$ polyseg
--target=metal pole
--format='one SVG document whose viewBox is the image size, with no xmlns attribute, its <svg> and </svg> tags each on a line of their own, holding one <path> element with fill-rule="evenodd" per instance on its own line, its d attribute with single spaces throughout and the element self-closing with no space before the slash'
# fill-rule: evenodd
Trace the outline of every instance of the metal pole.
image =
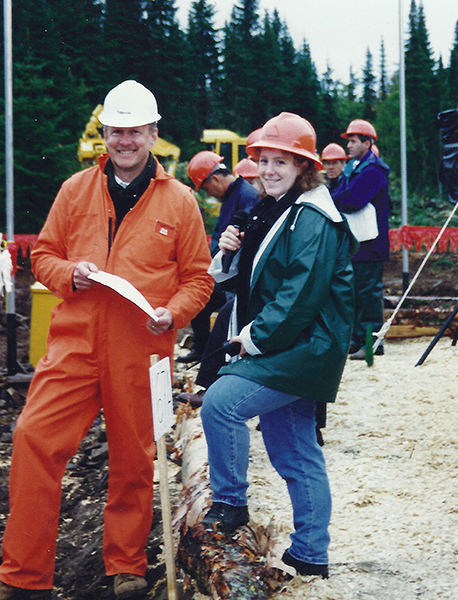
<svg viewBox="0 0 458 600">
<path fill-rule="evenodd" d="M 4 0 L 4 61 L 5 83 L 5 162 L 6 184 L 6 213 L 7 243 L 14 242 L 14 194 L 13 171 L 13 103 L 12 36 L 12 0 Z M 12 277 L 12 291 L 7 294 L 7 373 L 12 375 L 18 372 L 17 355 L 16 330 L 15 297 L 14 277 Z"/>
<path fill-rule="evenodd" d="M 405 97 L 405 71 L 404 48 L 404 40 L 403 29 L 404 25 L 403 10 L 403 1 L 399 0 L 399 47 L 400 61 L 399 78 L 400 100 L 400 144 L 401 166 L 401 187 L 402 209 L 401 218 L 402 216 L 402 225 L 408 225 L 407 198 L 407 173 L 406 150 L 406 120 Z M 403 287 L 403 292 L 407 289 L 409 282 L 409 260 L 407 248 L 403 245 L 402 251 L 403 261 L 403 269 L 402 273 Z"/>
</svg>

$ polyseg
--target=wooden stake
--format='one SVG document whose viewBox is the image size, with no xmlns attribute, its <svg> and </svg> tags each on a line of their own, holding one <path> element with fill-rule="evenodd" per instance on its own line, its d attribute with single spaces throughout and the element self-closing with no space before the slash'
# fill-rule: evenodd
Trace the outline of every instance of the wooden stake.
<svg viewBox="0 0 458 600">
<path fill-rule="evenodd" d="M 177 586 L 176 581 L 176 568 L 174 554 L 174 547 L 171 523 L 171 508 L 170 495 L 168 481 L 168 470 L 167 463 L 166 442 L 164 434 L 156 443 L 158 459 L 160 485 L 161 505 L 163 528 L 164 550 L 167 577 L 168 597 L 169 600 L 178 600 Z M 159 361 L 159 355 L 151 355 L 151 367 Z"/>
</svg>

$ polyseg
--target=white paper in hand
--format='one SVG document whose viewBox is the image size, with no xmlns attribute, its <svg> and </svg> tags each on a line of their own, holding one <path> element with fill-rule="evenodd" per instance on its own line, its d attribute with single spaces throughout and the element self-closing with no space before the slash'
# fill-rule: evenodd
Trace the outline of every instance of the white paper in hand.
<svg viewBox="0 0 458 600">
<path fill-rule="evenodd" d="M 111 288 L 125 298 L 137 305 L 141 309 L 150 317 L 155 321 L 159 320 L 154 310 L 144 296 L 128 281 L 118 276 L 103 271 L 99 271 L 96 273 L 91 273 L 88 278 Z"/>
<path fill-rule="evenodd" d="M 149 371 L 150 375 L 151 394 L 153 415 L 154 433 L 154 437 L 156 442 L 171 428 L 174 423 L 173 405 L 171 385 L 170 362 L 168 358 L 165 358 L 150 367 Z"/>
</svg>

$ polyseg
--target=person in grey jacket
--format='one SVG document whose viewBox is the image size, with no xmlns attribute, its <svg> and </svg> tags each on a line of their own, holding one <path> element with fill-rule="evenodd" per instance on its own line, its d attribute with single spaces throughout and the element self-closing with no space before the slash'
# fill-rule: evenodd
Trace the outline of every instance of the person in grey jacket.
<svg viewBox="0 0 458 600">
<path fill-rule="evenodd" d="M 309 122 L 296 114 L 282 113 L 265 123 L 257 141 L 246 149 L 257 161 L 265 195 L 251 212 L 245 230 L 241 232 L 229 226 L 220 239 L 220 253 L 215 256 L 210 271 L 217 281 L 235 284 L 236 295 L 229 331 L 230 340 L 241 344 L 240 356 L 220 370 L 221 376 L 205 393 L 201 414 L 208 445 L 212 506 L 203 519 L 204 524 L 229 533 L 249 521 L 246 492 L 249 451 L 249 430 L 245 422 L 259 414 L 262 434 L 272 464 L 287 483 L 293 507 L 295 530 L 291 537 L 291 546 L 283 554 L 283 561 L 303 575 L 328 575 L 328 555 L 331 497 L 323 454 L 315 436 L 315 408 L 317 402 L 334 402 L 350 344 L 354 307 L 353 273 L 350 256 L 357 246 L 346 222 L 337 210 L 318 172 L 323 168 L 316 155 L 316 133 Z M 226 276 L 219 268 L 224 254 L 238 250 Z"/>
</svg>

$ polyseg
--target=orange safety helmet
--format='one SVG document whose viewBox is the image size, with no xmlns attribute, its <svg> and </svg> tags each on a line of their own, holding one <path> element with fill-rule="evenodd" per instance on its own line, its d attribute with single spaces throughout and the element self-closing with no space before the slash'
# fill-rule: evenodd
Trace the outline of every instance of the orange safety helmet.
<svg viewBox="0 0 458 600">
<path fill-rule="evenodd" d="M 346 154 L 344 149 L 338 144 L 334 143 L 329 143 L 323 150 L 321 154 L 321 161 L 328 160 L 326 161 L 342 160 L 346 160 Z"/>
<path fill-rule="evenodd" d="M 261 131 L 262 128 L 258 128 L 250 133 L 247 138 L 246 145 L 247 147 L 251 145 L 255 142 L 258 141 Z"/>
<path fill-rule="evenodd" d="M 374 142 L 378 140 L 377 136 L 376 131 L 373 125 L 367 121 L 360 119 L 356 119 L 351 122 L 348 126 L 346 132 L 341 134 L 341 137 L 347 139 L 351 135 L 361 135 L 368 136 L 373 138 Z"/>
<path fill-rule="evenodd" d="M 234 168 L 234 175 L 238 177 L 239 176 L 246 178 L 258 178 L 258 168 L 256 163 L 252 160 L 248 158 L 243 158 Z"/>
<path fill-rule="evenodd" d="M 187 170 L 188 174 L 195 186 L 195 190 L 198 191 L 203 181 L 209 177 L 212 172 L 225 158 L 211 151 L 201 151 L 194 156 L 189 162 Z"/>
<path fill-rule="evenodd" d="M 312 125 L 305 119 L 295 114 L 287 112 L 282 113 L 270 119 L 261 129 L 258 140 L 247 146 L 247 153 L 252 157 L 258 159 L 261 148 L 277 149 L 305 157 L 311 160 L 316 170 L 321 170 L 323 167 L 316 154 L 316 134 Z"/>
<path fill-rule="evenodd" d="M 374 143 L 371 148 L 371 150 L 378 158 L 380 155 L 380 153 L 378 148 Z"/>
</svg>

